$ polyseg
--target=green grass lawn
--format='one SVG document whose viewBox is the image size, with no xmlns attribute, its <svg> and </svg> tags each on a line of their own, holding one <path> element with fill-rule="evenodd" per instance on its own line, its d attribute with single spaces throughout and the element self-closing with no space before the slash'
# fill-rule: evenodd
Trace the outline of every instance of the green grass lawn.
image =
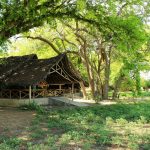
<svg viewBox="0 0 150 150">
<path fill-rule="evenodd" d="M 17 149 L 42 150 L 78 150 L 79 148 L 82 150 L 102 150 L 107 148 L 114 149 L 149 150 L 150 148 L 150 101 L 145 103 L 125 104 L 118 104 L 106 106 L 97 106 L 82 108 L 67 108 L 52 109 L 45 113 L 41 113 L 37 114 L 30 127 L 26 129 L 27 134 L 26 139 L 23 137 L 18 135 L 12 138 L 5 137 L 0 135 L 0 150 L 13 150 Z"/>
<path fill-rule="evenodd" d="M 140 95 L 139 96 L 133 95 L 135 94 L 131 91 L 124 91 L 126 92 L 121 92 L 117 93 L 119 94 L 119 99 L 123 99 L 134 98 L 141 98 L 150 97 L 150 91 L 142 91 Z M 109 97 L 111 98 L 113 93 L 114 92 L 109 92 Z"/>
</svg>

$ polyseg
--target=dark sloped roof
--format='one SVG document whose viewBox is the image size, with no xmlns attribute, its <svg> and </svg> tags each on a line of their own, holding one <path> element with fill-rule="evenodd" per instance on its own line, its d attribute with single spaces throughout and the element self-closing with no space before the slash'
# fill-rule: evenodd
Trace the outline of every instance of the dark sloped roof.
<svg viewBox="0 0 150 150">
<path fill-rule="evenodd" d="M 1 62 L 0 67 L 0 82 L 7 77 L 13 73 L 13 71 L 17 70 L 19 68 L 24 65 L 24 63 L 28 62 L 29 60 L 33 60 L 38 59 L 36 54 L 30 54 L 32 55 L 17 56 L 13 56 L 6 58 L 2 58 L 0 62 Z"/>
<path fill-rule="evenodd" d="M 11 85 L 31 85 L 36 84 L 41 81 L 44 80 L 45 80 L 50 84 L 58 83 L 56 84 L 64 83 L 68 83 L 81 81 L 79 77 L 71 67 L 67 57 L 66 54 L 61 54 L 57 56 L 49 59 L 37 59 L 37 57 L 31 57 L 27 59 L 26 60 L 24 55 L 22 59 L 20 58 L 22 57 L 10 57 L 6 59 L 6 63 L 0 66 L 0 71 L 2 71 L 0 74 L 0 81 L 6 84 Z M 65 78 L 59 74 L 55 72 L 51 74 L 50 73 L 50 69 L 57 64 L 59 64 L 59 65 L 67 76 L 67 78 Z"/>
</svg>

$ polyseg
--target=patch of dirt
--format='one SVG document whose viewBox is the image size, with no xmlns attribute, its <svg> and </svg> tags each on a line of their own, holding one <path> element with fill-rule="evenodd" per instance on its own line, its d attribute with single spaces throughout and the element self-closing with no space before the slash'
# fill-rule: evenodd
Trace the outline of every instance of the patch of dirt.
<svg viewBox="0 0 150 150">
<path fill-rule="evenodd" d="M 36 114 L 35 112 L 31 111 L 26 111 L 20 110 L 16 108 L 0 107 L 0 135 L 3 134 L 8 135 L 6 136 L 11 136 L 20 134 L 26 127 L 30 126 L 30 124 Z"/>
</svg>

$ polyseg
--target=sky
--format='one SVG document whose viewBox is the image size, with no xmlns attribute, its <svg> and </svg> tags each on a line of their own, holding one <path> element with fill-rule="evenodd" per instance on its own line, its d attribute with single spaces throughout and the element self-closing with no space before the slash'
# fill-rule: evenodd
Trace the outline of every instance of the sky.
<svg viewBox="0 0 150 150">
<path fill-rule="evenodd" d="M 141 72 L 140 73 L 141 77 L 145 79 L 146 80 L 150 80 L 150 71 L 143 71 Z"/>
</svg>

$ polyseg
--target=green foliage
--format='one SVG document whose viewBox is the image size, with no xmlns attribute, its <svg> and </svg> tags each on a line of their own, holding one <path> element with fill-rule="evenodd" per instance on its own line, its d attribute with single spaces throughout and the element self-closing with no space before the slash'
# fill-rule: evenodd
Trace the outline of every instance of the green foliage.
<svg viewBox="0 0 150 150">
<path fill-rule="evenodd" d="M 62 147 L 64 147 L 69 144 L 70 141 L 72 137 L 70 136 L 72 135 L 67 134 L 63 134 L 59 139 L 59 141 Z"/>
<path fill-rule="evenodd" d="M 2 142 L 1 144 L 0 142 L 0 150 L 13 150 L 11 149 L 17 150 L 18 149 L 20 144 L 21 144 L 22 141 L 20 139 L 16 138 L 6 138 L 8 139 L 4 139 Z"/>
<path fill-rule="evenodd" d="M 143 25 L 142 26 L 141 20 L 136 16 L 132 16 L 132 15 L 126 18 L 118 17 L 112 17 L 110 18 L 111 22 L 111 25 L 116 28 L 119 28 L 120 30 L 120 32 L 116 32 L 113 37 L 114 42 L 118 48 L 118 49 L 123 51 L 136 50 L 144 43 L 142 42 L 146 40 L 146 36 Z M 119 39 L 119 43 L 118 41 Z"/>
<path fill-rule="evenodd" d="M 144 81 L 147 83 L 145 83 L 147 88 L 150 88 L 150 80 Z"/>
<path fill-rule="evenodd" d="M 21 104 L 20 109 L 27 110 L 35 110 L 37 112 L 41 114 L 44 114 L 45 113 L 45 109 L 41 106 L 37 104 L 37 103 L 33 101 L 34 102 L 30 102 L 29 104 L 22 105 Z"/>
<path fill-rule="evenodd" d="M 77 9 L 80 13 L 81 10 L 81 12 L 85 10 L 86 8 L 86 0 L 77 0 Z"/>
<path fill-rule="evenodd" d="M 57 141 L 59 137 L 56 135 L 48 135 L 48 138 L 44 141 L 47 142 L 50 147 L 53 147 Z"/>
<path fill-rule="evenodd" d="M 41 58 L 47 58 L 62 52 L 68 52 L 73 63 L 83 76 L 83 79 L 90 83 L 91 83 L 90 78 L 91 79 L 88 66 L 91 68 L 91 73 L 94 79 L 93 83 L 95 87 L 90 89 L 95 89 L 96 85 L 99 93 L 102 93 L 102 96 L 98 95 L 98 99 L 103 97 L 104 94 L 102 88 L 106 80 L 106 68 L 112 64 L 106 63 L 106 58 L 112 63 L 117 58 L 117 64 L 109 69 L 107 74 L 112 86 L 120 75 L 120 67 L 125 66 L 121 74 L 124 74 L 128 78 L 130 73 L 142 70 L 146 66 L 140 64 L 145 61 L 145 54 L 140 50 L 146 49 L 148 46 L 149 36 L 143 21 L 148 16 L 148 4 L 147 0 L 141 1 L 137 0 L 124 2 L 125 1 L 118 1 L 112 0 L 104 2 L 105 1 L 77 0 L 71 1 L 67 0 L 65 1 L 59 0 L 50 2 L 47 0 L 37 0 L 36 3 L 25 1 L 13 1 L 10 3 L 4 0 L 1 4 L 1 19 L 2 21 L 0 25 L 1 37 L 1 43 L 3 43 L 10 37 L 19 33 L 22 33 L 11 39 L 12 43 L 9 46 L 10 50 L 8 55 L 22 55 L 36 53 Z M 140 95 L 140 78 L 136 76 L 136 83 L 131 83 L 136 95 Z M 49 42 L 36 41 L 42 38 Z M 21 36 L 28 39 L 21 39 L 16 37 Z M 94 97 L 94 91 L 90 94 Z M 108 57 L 104 57 L 105 53 Z M 140 11 L 144 12 L 139 14 Z M 109 50 L 110 46 L 112 50 Z M 85 48 L 84 51 L 81 49 Z M 111 76 L 109 77 L 111 71 Z"/>
<path fill-rule="evenodd" d="M 10 139 L 4 136 L 0 136 L 0 149 L 8 150 L 15 149 L 19 149 L 23 145 L 30 150 L 34 149 L 39 150 L 41 149 L 48 150 L 50 146 L 52 150 L 62 149 L 75 148 L 80 148 L 84 150 L 98 149 L 110 147 L 117 147 L 118 149 L 123 147 L 126 149 L 149 149 L 149 143 L 150 135 L 149 131 L 145 128 L 150 122 L 150 115 L 149 111 L 150 109 L 150 105 L 149 101 L 144 103 L 126 104 L 119 104 L 104 106 L 99 105 L 86 108 L 73 108 L 53 109 L 48 112 L 44 114 L 38 114 L 35 119 L 29 131 L 30 135 L 30 140 L 25 142 L 17 139 L 17 138 Z M 46 128 L 48 130 L 43 130 Z"/>
<path fill-rule="evenodd" d="M 56 56 L 56 54 L 51 48 L 48 44 L 46 44 L 43 42 L 38 40 L 34 40 L 22 38 L 21 38 L 17 40 L 16 41 L 12 40 L 12 43 L 8 45 L 9 49 L 12 49 L 8 52 L 10 56 L 19 56 L 31 54 L 37 54 L 38 58 L 42 59 L 45 58 L 49 58 L 55 56 Z M 46 33 L 48 32 L 43 29 L 37 29 L 36 32 L 31 31 L 31 35 L 34 36 L 35 36 L 35 33 L 36 33 L 36 37 L 37 36 L 41 34 L 43 35 L 43 32 L 47 32 Z"/>
<path fill-rule="evenodd" d="M 85 143 L 83 143 L 82 148 L 84 150 L 91 150 L 92 146 L 92 145 L 89 141 Z"/>
<path fill-rule="evenodd" d="M 42 144 L 34 145 L 30 144 L 29 146 L 28 144 L 28 150 L 43 150 L 41 149 L 45 150 L 49 150 L 49 146 L 45 145 L 46 144 Z M 53 150 L 53 149 L 52 148 L 52 150 Z"/>
<path fill-rule="evenodd" d="M 145 98 L 150 96 L 150 92 L 142 91 L 141 92 L 140 96 L 137 96 L 135 92 L 136 91 L 127 91 L 123 92 L 119 92 L 119 99 L 128 99 L 126 100 L 131 99 L 135 97 L 140 98 L 141 98 L 141 101 L 145 96 Z M 110 98 L 112 95 L 112 93 L 110 93 Z M 129 88 L 128 87 L 128 89 L 129 89 Z"/>
<path fill-rule="evenodd" d="M 150 97 L 150 92 L 142 92 L 141 95 L 143 97 Z"/>
<path fill-rule="evenodd" d="M 149 123 L 150 119 L 149 110 L 150 104 L 148 103 L 142 103 L 138 104 L 129 104 L 131 105 L 120 104 L 109 106 L 99 106 L 87 108 L 77 108 L 69 110 L 68 109 L 64 110 L 60 110 L 55 112 L 50 113 L 49 116 L 53 116 L 54 117 L 50 117 L 49 126 L 50 124 L 52 125 L 48 127 L 53 129 L 54 127 L 58 129 L 58 130 L 63 129 L 68 132 L 64 134 L 64 136 L 65 144 L 69 143 L 70 139 L 76 142 L 77 143 L 83 139 L 90 139 L 91 143 L 87 146 L 87 149 L 92 146 L 95 142 L 100 145 L 114 144 L 118 146 L 125 146 L 125 142 L 129 143 L 126 145 L 128 148 L 135 149 L 139 146 L 139 141 L 144 137 L 135 136 L 130 133 L 126 142 L 121 138 L 125 138 L 127 136 L 129 131 L 131 132 L 135 126 L 143 126 L 143 124 L 145 124 Z M 115 133 L 117 131 L 121 129 L 115 129 L 115 127 L 119 127 L 123 128 L 120 130 L 125 130 L 125 134 L 120 136 Z M 67 126 L 67 130 L 64 128 L 66 125 Z M 65 123 L 67 124 L 64 126 L 64 122 Z M 62 140 L 62 136 L 60 139 Z M 86 148 L 86 143 L 85 146 Z"/>
<path fill-rule="evenodd" d="M 7 56 L 8 47 L 8 43 L 4 43 L 0 45 L 0 58 L 6 56 Z M 0 61 L 0 63 L 1 63 L 1 62 Z"/>
<path fill-rule="evenodd" d="M 38 130 L 34 130 L 36 131 L 30 135 L 32 137 L 30 138 L 39 139 L 43 138 L 46 133 L 40 129 L 36 129 Z"/>
</svg>

